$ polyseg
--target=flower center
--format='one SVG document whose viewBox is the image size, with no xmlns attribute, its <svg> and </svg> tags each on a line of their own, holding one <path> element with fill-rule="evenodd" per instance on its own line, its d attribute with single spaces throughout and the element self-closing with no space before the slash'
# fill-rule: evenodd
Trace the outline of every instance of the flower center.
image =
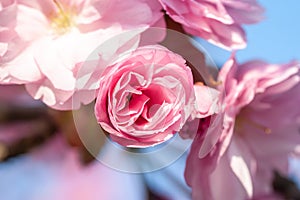
<svg viewBox="0 0 300 200">
<path fill-rule="evenodd" d="M 58 9 L 57 13 L 50 19 L 51 21 L 51 25 L 56 34 L 60 34 L 58 35 L 64 34 L 70 31 L 76 24 L 74 19 L 75 13 L 71 11 L 73 10 L 67 9 L 65 9 L 57 0 L 53 0 Z"/>
<path fill-rule="evenodd" d="M 261 130 L 266 134 L 271 134 L 272 132 L 272 130 L 268 127 L 262 125 L 256 122 L 255 122 L 252 120 L 244 118 L 245 117 L 238 116 L 236 119 L 235 123 L 235 127 L 234 127 L 236 131 L 236 132 L 241 133 L 243 133 L 244 130 L 248 128 L 246 127 L 249 126 L 255 127 L 260 130 Z"/>
</svg>

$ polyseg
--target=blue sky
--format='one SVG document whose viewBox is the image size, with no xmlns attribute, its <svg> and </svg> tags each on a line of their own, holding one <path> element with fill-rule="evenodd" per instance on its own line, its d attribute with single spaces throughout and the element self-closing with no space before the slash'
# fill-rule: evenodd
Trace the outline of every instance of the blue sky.
<svg viewBox="0 0 300 200">
<path fill-rule="evenodd" d="M 265 9 L 265 19 L 260 23 L 253 25 L 249 25 L 244 27 L 246 31 L 248 40 L 248 44 L 247 48 L 242 50 L 237 53 L 237 57 L 240 62 L 255 59 L 262 59 L 271 63 L 285 63 L 295 59 L 300 61 L 300 18 L 299 13 L 300 5 L 300 1 L 296 0 L 279 1 L 261 0 L 260 3 Z M 222 65 L 228 58 L 230 53 L 217 47 L 211 45 L 204 41 L 201 41 L 201 45 L 205 48 L 218 65 Z"/>
</svg>

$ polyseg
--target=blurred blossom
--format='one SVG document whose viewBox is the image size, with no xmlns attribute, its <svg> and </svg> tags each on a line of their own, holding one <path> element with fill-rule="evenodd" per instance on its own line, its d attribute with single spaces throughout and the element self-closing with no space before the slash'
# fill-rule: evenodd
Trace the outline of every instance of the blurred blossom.
<svg viewBox="0 0 300 200">
<path fill-rule="evenodd" d="M 177 22 L 183 25 L 184 30 L 188 33 L 202 38 L 216 45 L 226 49 L 241 49 L 246 47 L 246 35 L 242 27 L 245 24 L 251 24 L 259 22 L 262 19 L 263 9 L 255 0 L 243 0 L 239 1 L 233 0 L 187 0 L 183 1 L 173 0 L 159 0 L 169 16 Z"/>
<path fill-rule="evenodd" d="M 127 199 L 138 200 L 147 198 L 146 190 L 142 180 L 141 176 L 137 175 L 118 172 L 107 167 L 98 162 L 91 163 L 89 166 L 81 166 L 76 149 L 70 148 L 59 135 L 50 140 L 43 146 L 35 149 L 27 155 L 22 156 L 0 164 L 0 193 L 2 199 L 17 200 L 21 199 L 28 200 L 38 200 L 42 199 L 47 200 L 66 200 L 64 199 L 80 200 L 84 199 L 95 200 Z"/>
<path fill-rule="evenodd" d="M 220 71 L 219 79 L 223 84 L 225 88 L 225 98 L 223 102 L 224 110 L 222 117 L 216 117 L 211 119 L 211 123 L 216 126 L 206 131 L 200 129 L 195 139 L 187 162 L 186 177 L 188 184 L 193 187 L 193 199 L 249 199 L 273 194 L 271 188 L 274 170 L 278 171 L 283 174 L 287 175 L 288 171 L 288 156 L 291 154 L 299 155 L 300 151 L 300 111 L 298 107 L 300 100 L 300 66 L 297 62 L 292 62 L 282 65 L 269 64 L 262 61 L 253 61 L 240 65 L 236 61 L 233 55 Z M 221 119 L 224 123 L 214 123 Z"/>
<path fill-rule="evenodd" d="M 0 78 L 0 83 L 5 84 L 26 84 L 27 91 L 36 99 L 40 99 L 49 106 L 58 109 L 72 109 L 71 97 L 78 90 L 88 90 L 85 88 L 76 88 L 76 74 L 80 67 L 80 63 L 84 62 L 92 51 L 105 41 L 113 36 L 134 28 L 142 28 L 137 35 L 147 28 L 163 20 L 162 18 L 161 7 L 159 3 L 142 0 L 131 0 L 124 2 L 113 0 L 104 0 L 106 1 L 92 0 L 87 1 L 79 0 L 34 0 L 30 1 L 24 0 L 13 1 L 6 0 L 1 2 L 0 13 L 1 28 L 0 33 L 1 37 L 0 50 L 1 55 Z M 102 54 L 112 54 L 124 45 L 127 42 L 120 43 L 116 42 L 114 47 L 109 48 Z M 83 99 L 82 102 L 86 104 L 94 99 Z"/>
<path fill-rule="evenodd" d="M 105 166 L 98 162 L 89 163 L 89 165 L 83 164 L 84 154 L 81 148 L 72 148 L 66 141 L 66 133 L 59 132 L 54 133 L 52 121 L 45 109 L 38 101 L 34 101 L 26 92 L 22 86 L 17 85 L 7 86 L 0 86 L 1 91 L 0 96 L 0 168 L 0 189 L 1 199 L 14 200 L 24 199 L 25 200 L 55 199 L 59 200 L 68 199 L 88 199 L 95 200 L 102 199 L 106 200 L 127 198 L 126 199 L 147 199 L 147 192 L 141 176 L 122 173 Z M 8 119 L 6 118 L 13 113 L 15 115 Z M 67 122 L 63 115 L 61 121 Z M 72 127 L 72 123 L 69 123 L 65 126 Z"/>
</svg>

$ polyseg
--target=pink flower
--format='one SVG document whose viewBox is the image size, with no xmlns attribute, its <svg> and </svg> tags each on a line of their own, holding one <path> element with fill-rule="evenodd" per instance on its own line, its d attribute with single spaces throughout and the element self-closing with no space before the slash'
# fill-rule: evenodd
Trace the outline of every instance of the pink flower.
<svg viewBox="0 0 300 200">
<path fill-rule="evenodd" d="M 195 94 L 194 94 L 192 74 L 190 68 L 186 66 L 185 61 L 182 57 L 161 46 L 144 46 L 118 60 L 117 62 L 106 69 L 100 82 L 100 87 L 95 107 L 95 113 L 98 122 L 104 130 L 108 132 L 113 140 L 124 146 L 137 147 L 145 147 L 161 143 L 171 138 L 174 134 L 180 130 L 186 121 L 196 109 Z M 206 115 L 209 109 L 203 109 Z"/>
<path fill-rule="evenodd" d="M 12 18 L 16 15 L 15 26 L 11 27 L 8 23 L 3 25 L 10 31 L 15 31 L 18 39 L 5 41 L 4 45 L 14 46 L 15 50 L 13 58 L 10 58 L 11 55 L 4 56 L 1 61 L 1 66 L 0 83 L 7 84 L 15 83 L 20 84 L 26 84 L 27 91 L 36 99 L 40 99 L 49 106 L 58 109 L 72 109 L 72 97 L 78 91 L 82 89 L 76 88 L 76 76 L 81 64 L 97 47 L 110 38 L 127 30 L 138 28 L 143 28 L 140 32 L 162 20 L 161 6 L 157 3 L 140 0 L 132 0 L 124 2 L 107 0 L 104 1 L 94 0 L 85 1 L 81 0 L 35 0 L 31 1 L 23 0 L 17 0 L 16 13 L 8 13 L 7 17 Z M 124 45 L 125 42 L 120 44 L 116 43 L 116 47 L 111 48 L 107 48 L 103 54 L 112 54 L 111 50 L 116 50 Z M 82 102 L 87 103 L 94 99 L 83 99 Z M 1 21 L 6 20 L 1 17 Z M 78 94 L 80 97 L 85 95 Z"/>
<path fill-rule="evenodd" d="M 242 27 L 243 24 L 251 24 L 260 21 L 262 18 L 263 9 L 258 4 L 255 0 L 238 1 L 234 0 L 180 0 L 160 0 L 161 4 L 173 20 L 183 25 L 184 30 L 188 33 L 202 38 L 216 45 L 226 49 L 240 49 L 245 48 L 246 44 L 245 32 Z"/>
<path fill-rule="evenodd" d="M 265 195 L 267 196 L 272 194 L 271 186 L 273 175 L 273 170 L 277 170 L 284 174 L 288 174 L 288 156 L 293 153 L 300 153 L 300 138 L 299 134 L 300 122 L 300 111 L 297 107 L 300 101 L 300 64 L 293 62 L 283 65 L 274 65 L 259 61 L 252 61 L 239 66 L 233 56 L 224 66 L 219 75 L 219 79 L 223 82 L 225 89 L 225 98 L 223 102 L 224 110 L 223 114 L 211 119 L 212 127 L 204 131 L 200 129 L 193 143 L 191 151 L 187 162 L 187 166 L 185 174 L 187 182 L 193 189 L 193 199 L 245 199 L 258 198 Z"/>
</svg>

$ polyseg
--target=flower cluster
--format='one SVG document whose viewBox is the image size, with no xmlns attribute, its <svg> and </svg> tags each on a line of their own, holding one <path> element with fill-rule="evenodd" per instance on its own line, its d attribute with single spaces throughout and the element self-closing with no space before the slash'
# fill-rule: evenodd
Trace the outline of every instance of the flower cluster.
<svg viewBox="0 0 300 200">
<path fill-rule="evenodd" d="M 34 0 L 30 2 L 19 0 L 6 0 L 1 2 L 0 13 L 1 20 L 0 63 L 0 84 L 25 84 L 27 91 L 36 99 L 40 99 L 50 107 L 61 110 L 70 110 L 80 108 L 80 103 L 88 104 L 96 97 L 84 98 L 76 105 L 72 105 L 72 95 L 83 96 L 88 92 L 94 92 L 96 88 L 85 88 L 77 87 L 76 82 L 81 65 L 95 49 L 109 39 L 123 32 L 140 28 L 140 31 L 136 31 L 136 37 L 144 34 L 149 27 L 165 27 L 162 11 L 163 7 L 171 17 L 176 21 L 193 30 L 189 33 L 202 37 L 216 44 L 231 48 L 237 47 L 241 48 L 245 46 L 245 35 L 239 24 L 256 22 L 261 18 L 256 14 L 262 11 L 260 7 L 253 0 L 236 6 L 235 2 L 215 3 L 201 1 L 196 3 L 197 7 L 193 8 L 193 1 L 181 2 L 171 1 L 132 0 L 124 2 L 105 0 L 78 1 L 56 0 Z M 111 55 L 121 49 L 126 41 L 110 44 L 112 48 L 106 48 L 99 56 L 102 60 L 107 55 Z M 163 34 L 151 35 L 152 44 L 160 41 Z M 205 26 L 200 23 L 204 17 L 214 19 L 206 22 Z M 175 10 L 183 13 L 175 15 Z M 221 18 L 225 11 L 227 17 Z M 177 15 L 183 20 L 178 20 Z M 214 25 L 219 23 L 224 25 Z"/>
<path fill-rule="evenodd" d="M 60 127 L 63 136 L 58 136 L 57 142 L 65 138 L 73 145 L 84 146 L 74 134 L 75 126 L 68 117 L 57 111 L 44 111 L 45 106 L 57 110 L 76 110 L 82 106 L 95 103 L 93 110 L 97 123 L 110 139 L 127 148 L 142 148 L 151 147 L 167 141 L 177 134 L 181 137 L 193 141 L 186 163 L 185 174 L 186 183 L 192 188 L 192 198 L 196 200 L 233 199 L 254 199 L 277 198 L 272 186 L 275 171 L 287 176 L 289 155 L 300 156 L 300 111 L 298 107 L 300 100 L 300 64 L 296 61 L 285 64 L 270 64 L 260 60 L 250 61 L 240 65 L 237 61 L 235 51 L 246 47 L 247 41 L 243 25 L 256 23 L 263 19 L 263 8 L 254 0 L 66 0 L 2 0 L 0 6 L 0 85 L 23 85 L 31 97 L 44 103 L 26 104 L 31 109 L 42 106 L 46 118 L 30 122 L 30 126 L 23 128 L 27 138 L 40 136 L 39 129 L 49 132 L 48 137 Z M 197 49 L 202 57 L 193 56 L 193 63 L 189 60 L 196 50 L 188 39 L 172 41 L 172 32 L 166 28 L 180 31 L 195 37 L 200 37 L 220 47 L 233 52 L 218 74 L 210 74 L 205 62 L 205 55 Z M 17 140 L 24 136 L 17 135 L 15 129 L 4 129 L 9 133 L 0 135 L 0 160 L 28 150 L 6 150 L 18 146 Z M 4 102 L 13 105 L 28 99 L 23 90 L 14 89 L 10 92 L 1 94 L 0 104 Z M 31 129 L 38 133 L 29 134 Z M 89 58 L 96 52 L 96 57 Z M 189 52 L 186 57 L 182 52 Z M 17 114 L 21 113 L 18 106 Z"/>
</svg>

